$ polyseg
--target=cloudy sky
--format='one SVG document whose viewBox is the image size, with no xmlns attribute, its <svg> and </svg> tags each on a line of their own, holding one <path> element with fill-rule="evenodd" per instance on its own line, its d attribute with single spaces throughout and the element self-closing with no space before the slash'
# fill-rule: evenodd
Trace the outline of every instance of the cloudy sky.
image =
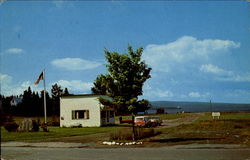
<svg viewBox="0 0 250 160">
<path fill-rule="evenodd" d="M 143 59 L 152 69 L 152 78 L 147 81 L 144 86 L 144 93 L 142 97 L 151 100 L 198 101 L 230 102 L 243 103 L 250 103 L 250 21 L 249 3 L 245 1 L 218 2 L 180 1 L 148 1 L 144 2 L 138 1 L 96 1 L 92 2 L 84 1 L 42 1 L 38 2 L 32 1 L 8 1 L 0 3 L 1 51 L 1 68 L 0 72 L 1 88 L 1 94 L 8 96 L 22 93 L 29 86 L 36 91 L 41 91 L 42 83 L 36 86 L 32 85 L 43 69 L 46 68 L 46 84 L 49 91 L 52 84 L 57 83 L 63 87 L 67 87 L 71 93 L 90 93 L 90 89 L 97 75 L 106 72 L 104 54 L 104 49 L 125 53 L 129 43 L 135 48 L 144 47 Z"/>
</svg>

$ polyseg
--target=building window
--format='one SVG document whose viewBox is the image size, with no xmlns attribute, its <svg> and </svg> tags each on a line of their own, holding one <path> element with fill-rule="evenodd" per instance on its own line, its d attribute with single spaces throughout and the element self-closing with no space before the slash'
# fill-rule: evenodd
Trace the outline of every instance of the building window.
<svg viewBox="0 0 250 160">
<path fill-rule="evenodd" d="M 89 119 L 89 110 L 73 110 L 72 113 L 72 119 Z"/>
</svg>

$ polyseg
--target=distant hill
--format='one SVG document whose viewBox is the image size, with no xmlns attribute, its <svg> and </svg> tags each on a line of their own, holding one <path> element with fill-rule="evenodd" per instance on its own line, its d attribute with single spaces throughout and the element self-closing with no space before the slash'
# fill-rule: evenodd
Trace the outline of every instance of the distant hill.
<svg viewBox="0 0 250 160">
<path fill-rule="evenodd" d="M 202 112 L 219 111 L 250 111 L 250 104 L 245 104 L 227 103 L 213 103 L 212 101 L 211 106 L 209 102 L 190 102 L 172 101 L 150 101 L 151 106 L 152 104 L 152 109 L 160 108 L 173 109 L 179 106 L 181 111 L 183 110 L 189 112 Z"/>
</svg>

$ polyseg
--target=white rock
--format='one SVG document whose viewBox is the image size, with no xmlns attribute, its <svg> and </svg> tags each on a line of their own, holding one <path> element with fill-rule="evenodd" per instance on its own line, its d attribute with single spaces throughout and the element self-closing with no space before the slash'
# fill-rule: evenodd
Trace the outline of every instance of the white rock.
<svg viewBox="0 0 250 160">
<path fill-rule="evenodd" d="M 101 144 L 105 144 L 105 146 L 108 142 L 105 141 Z"/>
</svg>

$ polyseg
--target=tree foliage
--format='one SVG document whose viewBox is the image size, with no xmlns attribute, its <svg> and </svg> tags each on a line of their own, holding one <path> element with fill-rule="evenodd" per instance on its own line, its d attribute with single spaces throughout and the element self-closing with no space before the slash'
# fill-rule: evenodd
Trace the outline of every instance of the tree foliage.
<svg viewBox="0 0 250 160">
<path fill-rule="evenodd" d="M 141 60 L 141 57 L 143 52 L 143 48 L 139 48 L 134 51 L 131 46 L 128 46 L 128 54 L 120 54 L 116 52 L 111 52 L 105 49 L 105 57 L 108 63 L 106 66 L 108 70 L 108 74 L 102 74 L 97 77 L 94 83 L 94 87 L 92 88 L 92 92 L 96 94 L 104 94 L 112 97 L 113 101 L 104 100 L 100 100 L 104 103 L 108 104 L 112 104 L 117 107 L 118 112 L 122 112 L 122 113 L 126 112 L 137 113 L 138 111 L 142 111 L 146 109 L 148 105 L 148 100 L 139 100 L 138 97 L 143 94 L 142 88 L 145 81 L 150 78 L 150 74 L 151 68 L 148 67 L 145 62 Z"/>
<path fill-rule="evenodd" d="M 57 85 L 57 84 L 56 82 L 53 86 L 52 84 L 51 94 L 53 103 L 52 108 L 52 114 L 55 115 L 60 115 L 60 95 L 61 97 L 64 93 L 63 94 L 63 89 L 61 89 L 61 86 Z"/>
</svg>

